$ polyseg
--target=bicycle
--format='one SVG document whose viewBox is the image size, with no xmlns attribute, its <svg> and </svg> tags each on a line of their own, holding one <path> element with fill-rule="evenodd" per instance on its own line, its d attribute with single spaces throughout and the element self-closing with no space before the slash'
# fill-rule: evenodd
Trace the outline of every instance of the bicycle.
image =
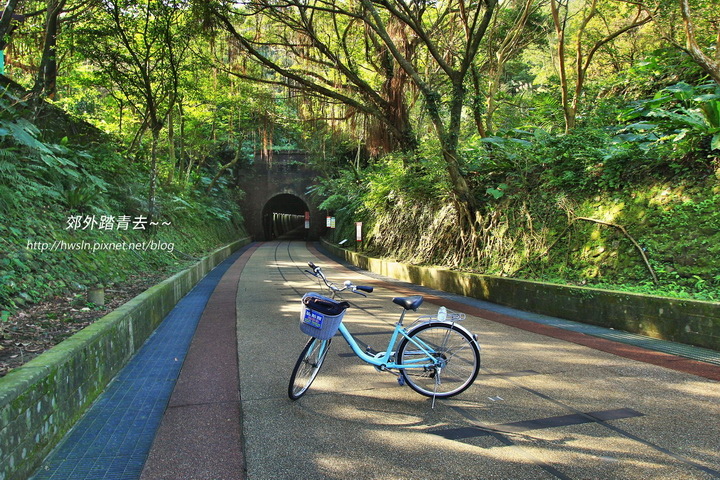
<svg viewBox="0 0 720 480">
<path fill-rule="evenodd" d="M 476 380 L 480 366 L 480 347 L 477 341 L 477 336 L 458 324 L 466 315 L 449 311 L 441 306 L 437 315 L 420 317 L 406 329 L 403 325 L 404 317 L 409 310 L 416 311 L 423 302 L 423 296 L 395 297 L 392 301 L 403 309 L 391 335 L 386 351 L 377 352 L 368 345 L 364 351 L 342 321 L 349 302 L 335 302 L 335 295 L 347 291 L 364 296 L 373 291 L 373 287 L 353 285 L 348 279 L 341 288 L 327 279 L 321 268 L 309 262 L 310 271 L 305 272 L 321 280 L 332 293 L 331 298 L 311 292 L 304 295 L 300 323 L 301 330 L 311 336 L 301 353 L 291 374 L 288 392 L 290 399 L 297 400 L 306 392 L 316 377 L 327 355 L 333 337 L 338 331 L 357 357 L 381 371 L 395 374 L 401 386 L 406 384 L 419 394 L 433 398 L 432 407 L 436 398 L 448 398 L 462 393 Z"/>
</svg>

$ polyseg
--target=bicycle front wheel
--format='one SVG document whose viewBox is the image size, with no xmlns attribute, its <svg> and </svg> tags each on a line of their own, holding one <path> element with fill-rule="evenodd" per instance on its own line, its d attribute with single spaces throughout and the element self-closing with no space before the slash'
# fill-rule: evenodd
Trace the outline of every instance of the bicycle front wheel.
<svg viewBox="0 0 720 480">
<path fill-rule="evenodd" d="M 426 396 L 444 398 L 451 397 L 464 391 L 476 380 L 480 366 L 480 355 L 478 345 L 466 330 L 453 324 L 436 322 L 421 325 L 410 331 L 408 338 L 403 338 L 397 350 L 397 362 L 402 365 L 426 364 L 432 359 L 437 365 L 418 368 L 404 368 L 400 372 L 405 382 L 415 391 Z"/>
<path fill-rule="evenodd" d="M 329 349 L 331 339 L 325 340 L 321 340 L 311 337 L 308 341 L 300 355 L 296 363 L 291 376 L 288 389 L 288 394 L 290 399 L 295 400 L 301 397 L 308 389 L 317 375 L 323 363 Z"/>
</svg>

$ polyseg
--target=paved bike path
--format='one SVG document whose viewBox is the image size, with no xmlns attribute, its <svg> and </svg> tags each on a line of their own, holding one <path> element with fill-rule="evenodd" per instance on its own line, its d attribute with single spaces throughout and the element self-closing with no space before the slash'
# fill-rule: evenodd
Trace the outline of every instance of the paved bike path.
<svg viewBox="0 0 720 480">
<path fill-rule="evenodd" d="M 495 381 L 540 377 L 541 367 L 527 368 L 538 355 L 537 349 L 558 348 L 554 341 L 538 343 L 526 334 L 513 335 L 515 352 L 507 362 L 508 366 L 525 357 L 530 363 L 505 372 L 487 370 L 474 394 L 460 396 L 432 411 L 422 397 L 352 358 L 339 338 L 333 345 L 333 356 L 308 394 L 296 403 L 286 399 L 287 378 L 305 338 L 297 329 L 298 293 L 308 288 L 301 270 L 305 261 L 321 254 L 301 243 L 254 245 L 237 254 L 208 275 L 174 310 L 144 347 L 48 459 L 34 478 L 77 479 L 243 479 L 250 479 L 347 478 L 363 473 L 366 478 L 432 478 L 449 473 L 447 462 L 453 463 L 456 478 L 574 478 L 571 467 L 559 469 L 517 446 L 518 441 L 502 432 L 565 422 L 619 428 L 605 421 L 634 417 L 631 408 L 604 409 L 602 399 L 589 417 L 580 411 L 569 415 L 539 415 L 554 410 L 531 404 L 521 416 L 542 417 L 517 424 L 515 416 L 497 408 L 504 402 Z M 689 470 L 695 473 L 675 478 L 720 478 L 706 460 L 696 461 L 676 454 L 679 471 L 654 458 L 659 451 L 653 442 L 636 436 L 646 462 L 652 458 L 670 474 Z M 389 328 L 384 314 L 374 314 L 388 304 L 387 293 L 375 292 L 376 299 L 364 305 L 371 321 L 353 325 L 353 332 L 368 341 Z M 497 428 L 489 436 L 525 459 L 514 462 L 488 445 L 471 445 L 483 442 L 482 414 L 489 413 Z M 567 363 L 587 363 L 587 357 L 560 351 L 553 354 Z M 484 338 L 491 358 L 498 366 L 502 359 L 492 336 Z M 484 335 L 506 336 L 509 330 L 485 329 Z M 615 456 L 608 454 L 603 462 L 617 469 Z M 652 371 L 656 374 L 679 384 L 678 376 Z M 426 443 L 435 436 L 451 443 Z M 517 327 L 526 327 L 533 322 L 517 320 Z M 635 373 L 639 366 L 618 367 Z M 695 432 L 702 440 L 711 431 Z M 679 435 L 675 426 L 668 428 L 669 434 Z M 171 347 L 160 347 L 162 337 Z M 617 478 L 643 478 L 635 474 Z M 537 333 L 551 334 L 556 328 Z"/>
<path fill-rule="evenodd" d="M 306 339 L 297 329 L 300 294 L 318 288 L 303 272 L 308 259 L 320 265 L 331 280 L 376 285 L 375 292 L 367 298 L 343 295 L 354 304 L 345 317 L 346 326 L 359 339 L 382 351 L 399 313 L 390 300 L 393 296 L 418 292 L 415 286 L 383 282 L 337 264 L 300 244 L 269 242 L 256 251 L 241 277 L 238 292 L 238 337 L 246 466 L 249 479 L 344 479 L 360 476 L 371 479 L 432 479 L 436 478 L 483 479 L 557 478 L 564 479 L 604 478 L 613 479 L 720 479 L 720 459 L 717 454 L 720 425 L 706 420 L 719 414 L 720 384 L 711 380 L 617 355 L 625 346 L 612 353 L 592 348 L 593 337 L 539 323 L 495 316 L 493 311 L 453 303 L 442 292 L 426 292 L 426 301 L 417 314 L 432 314 L 440 303 L 469 311 L 465 326 L 480 336 L 484 366 L 475 384 L 460 396 L 438 402 L 433 410 L 429 400 L 398 384 L 392 375 L 379 372 L 357 359 L 340 336 L 334 339 L 319 375 L 305 396 L 294 402 L 287 400 L 287 378 Z"/>
</svg>

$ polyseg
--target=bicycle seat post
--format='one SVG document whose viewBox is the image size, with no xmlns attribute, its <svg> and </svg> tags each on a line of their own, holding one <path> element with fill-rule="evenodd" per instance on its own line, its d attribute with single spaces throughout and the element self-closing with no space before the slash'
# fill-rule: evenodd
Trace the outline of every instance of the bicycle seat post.
<svg viewBox="0 0 720 480">
<path fill-rule="evenodd" d="M 404 325 L 403 324 L 404 317 L 407 311 L 406 309 L 403 309 L 401 313 L 401 315 L 397 323 L 400 326 Z"/>
</svg>

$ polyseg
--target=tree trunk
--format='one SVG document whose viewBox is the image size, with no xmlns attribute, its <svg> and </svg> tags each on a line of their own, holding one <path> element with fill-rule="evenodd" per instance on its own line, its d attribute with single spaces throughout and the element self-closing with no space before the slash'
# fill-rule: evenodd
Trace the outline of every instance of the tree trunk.
<svg viewBox="0 0 720 480">
<path fill-rule="evenodd" d="M 11 28 L 11 24 L 13 17 L 13 15 L 19 1 L 20 0 L 8 0 L 8 1 L 4 10 L 0 16 L 0 50 L 4 49 L 7 43 L 6 40 L 6 36 L 9 35 Z"/>
<path fill-rule="evenodd" d="M 178 172 L 181 173 L 184 171 L 185 165 L 185 123 L 184 112 L 182 100 L 181 98 L 178 102 L 178 113 L 180 121 L 179 130 L 179 155 Z"/>
<path fill-rule="evenodd" d="M 478 71 L 477 66 L 473 64 L 470 71 L 472 79 L 472 83 L 474 91 L 472 92 L 474 93 L 471 106 L 475 125 L 478 133 L 482 137 L 486 137 L 487 133 L 484 122 L 483 110 L 481 98 L 483 97 L 480 85 L 480 75 Z"/>
<path fill-rule="evenodd" d="M 151 161 L 150 178 L 148 194 L 148 223 L 154 220 L 156 213 L 156 196 L 158 171 L 157 160 L 157 149 L 159 141 L 160 129 L 153 125 L 152 131 L 151 156 Z"/>
<path fill-rule="evenodd" d="M 242 139 L 240 139 L 234 156 L 232 160 L 226 164 L 221 166 L 216 174 L 213 178 L 210 183 L 206 189 L 206 193 L 209 194 L 218 180 L 222 175 L 225 171 L 234 166 L 238 163 L 241 155 L 241 151 Z"/>
<path fill-rule="evenodd" d="M 67 0 L 48 0 L 45 27 L 45 32 L 43 46 L 43 51 L 33 91 L 34 95 L 38 98 L 47 97 L 52 98 L 56 92 L 57 68 L 57 36 L 59 32 L 60 24 L 59 17 Z"/>
<path fill-rule="evenodd" d="M 471 225 L 478 210 L 478 202 L 472 194 L 471 190 L 462 172 L 457 150 L 458 150 L 459 137 L 461 124 L 462 110 L 465 94 L 465 89 L 462 83 L 462 78 L 458 78 L 454 83 L 451 100 L 450 117 L 446 130 L 432 94 L 428 97 L 430 114 L 441 142 L 442 152 L 446 165 L 447 171 L 450 178 L 452 190 L 456 200 L 463 206 L 462 210 L 468 214 L 467 222 Z"/>
<path fill-rule="evenodd" d="M 173 109 L 169 109 L 167 114 L 168 136 L 168 158 L 170 165 L 170 167 L 167 180 L 167 184 L 171 184 L 174 180 L 174 176 L 176 164 L 175 136 L 174 134 Z"/>
<path fill-rule="evenodd" d="M 716 83 L 720 84 L 720 52 L 716 52 L 716 58 L 714 59 L 703 52 L 696 39 L 694 22 L 692 21 L 689 3 L 688 0 L 680 0 L 680 5 L 686 37 L 686 51 L 691 57 Z M 716 46 L 720 45 L 720 32 L 719 30 Z"/>
<path fill-rule="evenodd" d="M 488 93 L 487 108 L 485 123 L 485 132 L 494 132 L 493 123 L 493 116 L 498 107 L 498 103 L 496 98 L 498 93 L 500 90 L 501 82 L 504 66 L 504 59 L 498 59 L 497 67 L 495 69 L 491 74 L 490 85 Z"/>
<path fill-rule="evenodd" d="M 558 67 L 560 79 L 561 95 L 561 101 L 565 122 L 565 132 L 567 133 L 575 126 L 575 116 L 570 101 L 568 89 L 567 68 L 565 62 L 565 29 L 567 18 L 567 7 L 563 18 L 560 17 L 560 3 L 556 0 L 551 0 L 550 4 L 553 21 L 557 36 L 557 43 Z"/>
<path fill-rule="evenodd" d="M 397 150 L 405 152 L 413 152 L 417 149 L 418 141 L 413 131 L 406 99 L 406 89 L 409 78 L 407 73 L 397 62 L 389 51 L 385 50 L 383 64 L 385 79 L 382 89 L 387 102 L 385 113 L 386 119 L 396 128 L 390 129 L 381 123 L 379 127 L 387 140 L 386 153 Z M 415 54 L 415 46 L 408 36 L 407 26 L 395 19 L 390 19 L 388 27 L 389 32 L 406 58 L 413 58 Z"/>
</svg>

